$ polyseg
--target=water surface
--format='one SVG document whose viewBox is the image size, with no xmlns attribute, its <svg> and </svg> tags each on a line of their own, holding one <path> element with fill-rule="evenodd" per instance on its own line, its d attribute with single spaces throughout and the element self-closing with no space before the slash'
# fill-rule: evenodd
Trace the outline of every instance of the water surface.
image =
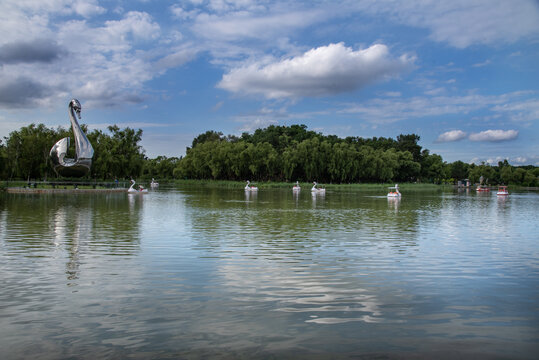
<svg viewBox="0 0 539 360">
<path fill-rule="evenodd" d="M 185 186 L 162 188 L 145 195 L 112 194 L 0 195 L 0 345 L 5 359 L 36 357 L 43 359 L 72 358 L 396 358 L 534 358 L 539 351 L 539 296 L 538 193 L 514 192 L 508 197 L 452 191 L 419 191 L 404 193 L 401 200 L 388 200 L 383 193 L 362 190 L 330 191 L 324 196 L 312 197 L 308 190 L 296 196 L 289 190 L 260 190 L 258 194 L 246 194 L 241 190 Z"/>
</svg>

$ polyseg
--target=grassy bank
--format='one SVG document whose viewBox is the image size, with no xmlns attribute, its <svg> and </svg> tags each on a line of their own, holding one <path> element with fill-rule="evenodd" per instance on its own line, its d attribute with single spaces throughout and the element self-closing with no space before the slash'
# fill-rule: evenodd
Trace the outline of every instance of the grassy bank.
<svg viewBox="0 0 539 360">
<path fill-rule="evenodd" d="M 30 181 L 32 182 L 24 181 L 2 181 L 0 185 L 0 190 L 5 190 L 8 188 L 19 188 L 42 189 L 71 189 L 75 188 L 82 189 L 107 189 L 119 187 L 122 188 L 128 187 L 128 183 L 124 181 L 124 182 L 115 183 L 114 181 L 104 182 L 82 181 L 77 182 L 73 181 L 56 181 L 38 182 Z"/>
</svg>

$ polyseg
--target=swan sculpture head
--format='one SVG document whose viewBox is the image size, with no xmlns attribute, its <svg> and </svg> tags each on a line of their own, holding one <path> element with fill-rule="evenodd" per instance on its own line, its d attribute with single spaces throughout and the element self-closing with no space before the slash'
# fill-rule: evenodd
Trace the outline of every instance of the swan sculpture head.
<svg viewBox="0 0 539 360">
<path fill-rule="evenodd" d="M 81 119 L 81 112 L 82 108 L 80 102 L 76 99 L 72 99 L 69 104 L 68 106 L 73 109 L 73 110 L 76 114 L 79 120 Z"/>
</svg>

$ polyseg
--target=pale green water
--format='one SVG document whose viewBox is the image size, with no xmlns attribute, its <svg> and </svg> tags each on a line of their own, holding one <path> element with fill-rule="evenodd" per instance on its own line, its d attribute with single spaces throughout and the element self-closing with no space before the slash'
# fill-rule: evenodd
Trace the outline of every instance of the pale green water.
<svg viewBox="0 0 539 360">
<path fill-rule="evenodd" d="M 401 201 L 388 201 L 384 193 L 361 191 L 330 191 L 323 197 L 312 197 L 308 190 L 295 197 L 290 190 L 260 190 L 257 195 L 247 197 L 243 191 L 190 187 L 161 189 L 142 196 L 122 194 L 66 195 L 0 195 L 0 347 L 3 359 L 32 358 L 48 359 L 65 358 L 358 358 L 535 358 L 539 351 L 539 197 L 537 193 L 514 193 L 503 199 L 491 194 L 444 192 L 405 192 Z"/>
</svg>

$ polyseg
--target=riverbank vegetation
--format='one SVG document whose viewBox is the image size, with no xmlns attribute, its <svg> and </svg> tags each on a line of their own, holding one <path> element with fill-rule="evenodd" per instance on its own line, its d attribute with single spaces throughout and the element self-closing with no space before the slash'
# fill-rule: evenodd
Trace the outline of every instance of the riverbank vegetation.
<svg viewBox="0 0 539 360">
<path fill-rule="evenodd" d="M 444 162 L 441 156 L 419 146 L 420 137 L 415 134 L 400 134 L 396 139 L 380 137 L 366 138 L 352 136 L 341 138 L 308 130 L 305 125 L 287 126 L 271 126 L 238 136 L 230 135 L 226 136 L 219 132 L 208 131 L 194 138 L 184 157 L 171 157 L 161 156 L 151 159 L 146 156 L 140 142 L 142 138 L 142 130 L 110 126 L 107 132 L 100 130 L 88 131 L 83 128 L 94 149 L 92 169 L 87 179 L 99 180 L 126 179 L 159 179 L 243 181 L 247 179 L 267 183 L 309 182 L 314 180 L 324 184 L 387 183 L 421 183 L 430 184 L 455 183 L 459 180 L 468 179 L 473 183 L 478 183 L 481 176 L 490 184 L 506 184 L 526 186 L 538 186 L 539 167 L 531 166 L 512 166 L 506 160 L 493 165 L 483 163 L 479 165 L 456 161 L 452 163 Z M 63 137 L 70 136 L 71 131 L 63 128 L 51 129 L 42 124 L 32 124 L 13 132 L 0 143 L 0 180 L 29 180 L 57 179 L 49 160 L 49 152 L 54 143 Z"/>
</svg>

